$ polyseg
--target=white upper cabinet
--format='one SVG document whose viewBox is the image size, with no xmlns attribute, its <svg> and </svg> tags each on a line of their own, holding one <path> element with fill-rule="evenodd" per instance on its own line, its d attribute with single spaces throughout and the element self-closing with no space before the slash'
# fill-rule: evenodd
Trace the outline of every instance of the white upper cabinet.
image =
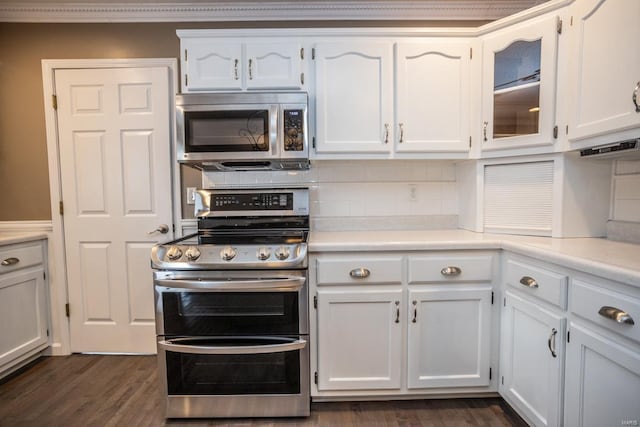
<svg viewBox="0 0 640 427">
<path fill-rule="evenodd" d="M 345 40 L 341 42 L 319 43 L 315 45 L 316 135 L 316 153 L 389 153 L 393 144 L 393 87 L 393 55 L 392 44 L 388 42 L 361 42 Z"/>
<path fill-rule="evenodd" d="M 396 43 L 381 41 L 329 43 L 316 44 L 316 151 L 319 155 L 332 154 L 370 155 L 379 157 L 420 158 L 419 153 L 456 152 L 466 153 L 469 149 L 469 126 L 471 102 L 470 83 L 470 43 L 466 40 L 409 40 Z"/>
<path fill-rule="evenodd" d="M 606 134 L 619 131 L 627 131 L 640 127 L 640 49 L 637 44 L 640 39 L 640 2 L 636 0 L 582 0 L 574 3 L 571 8 L 572 24 L 570 31 L 570 108 L 568 137 L 571 143 L 591 137 L 602 137 L 599 143 L 612 142 L 606 138 Z M 630 136 L 638 137 L 637 131 Z"/>
<path fill-rule="evenodd" d="M 431 41 L 403 42 L 396 44 L 396 97 L 395 150 L 399 153 L 468 151 L 469 145 L 470 110 L 473 99 L 470 86 L 470 74 L 471 50 L 469 41 L 445 40 L 433 40 Z"/>
<path fill-rule="evenodd" d="M 547 15 L 515 24 L 484 36 L 482 91 L 482 150 L 486 151 L 527 147 L 553 144 L 554 139 L 557 61 L 558 25 L 559 17 Z"/>
<path fill-rule="evenodd" d="M 302 61 L 303 53 L 301 43 L 272 41 L 247 43 L 203 37 L 181 37 L 182 93 L 205 91 L 256 89 L 299 89 L 303 88 Z"/>
</svg>

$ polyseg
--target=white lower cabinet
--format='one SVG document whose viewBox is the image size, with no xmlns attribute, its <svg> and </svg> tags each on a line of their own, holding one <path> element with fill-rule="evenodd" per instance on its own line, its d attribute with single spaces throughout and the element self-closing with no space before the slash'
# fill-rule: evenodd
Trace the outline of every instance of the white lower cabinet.
<svg viewBox="0 0 640 427">
<path fill-rule="evenodd" d="M 410 289 L 408 295 L 409 306 L 408 335 L 408 357 L 407 385 L 409 389 L 444 387 L 488 386 L 490 382 L 491 305 L 492 291 L 491 286 L 467 286 L 451 288 L 451 284 L 443 286 Z"/>
<path fill-rule="evenodd" d="M 564 342 L 566 319 L 560 311 L 543 308 L 540 304 L 507 289 L 503 302 L 500 365 L 501 377 L 499 386 L 500 394 L 530 422 L 537 426 L 561 426 L 562 412 L 562 375 L 564 352 Z"/>
<path fill-rule="evenodd" d="M 310 361 L 317 385 L 311 394 L 324 397 L 345 396 L 415 395 L 441 393 L 496 391 L 496 380 L 491 381 L 492 331 L 496 325 L 493 321 L 491 272 L 494 264 L 494 255 L 485 252 L 481 255 L 435 253 L 425 254 L 392 252 L 387 254 L 375 253 L 331 253 L 312 255 L 310 272 L 311 290 L 314 300 L 311 317 L 311 339 L 317 347 Z"/>
<path fill-rule="evenodd" d="M 25 243 L 17 243 L 0 247 L 0 377 L 12 372 L 35 357 L 49 345 L 48 330 L 49 325 L 47 292 L 45 274 L 44 240 Z"/>
<path fill-rule="evenodd" d="M 319 327 L 318 336 L 318 346 L 321 351 L 318 361 L 318 390 L 395 389 L 399 389 L 401 384 L 402 326 L 400 318 L 400 306 L 402 299 L 402 292 L 400 288 L 393 290 L 379 290 L 369 286 L 363 288 L 344 290 L 334 287 L 330 290 L 317 290 L 317 310 Z"/>
<path fill-rule="evenodd" d="M 635 426 L 640 424 L 640 289 L 593 277 L 575 279 L 572 283 L 570 298 L 571 314 L 570 339 L 567 345 L 565 426 Z"/>
</svg>

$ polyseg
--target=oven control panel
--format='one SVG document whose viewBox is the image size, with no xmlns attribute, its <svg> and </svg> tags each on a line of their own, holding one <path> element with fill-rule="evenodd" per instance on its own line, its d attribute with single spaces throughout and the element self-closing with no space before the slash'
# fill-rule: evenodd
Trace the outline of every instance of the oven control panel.
<svg viewBox="0 0 640 427">
<path fill-rule="evenodd" d="M 292 244 L 256 245 L 218 245 L 212 244 L 190 245 L 171 244 L 155 246 L 152 250 L 152 265 L 156 268 L 164 268 L 187 269 L 218 268 L 222 269 L 229 268 L 305 268 L 307 261 L 307 243 L 294 243 Z"/>
</svg>

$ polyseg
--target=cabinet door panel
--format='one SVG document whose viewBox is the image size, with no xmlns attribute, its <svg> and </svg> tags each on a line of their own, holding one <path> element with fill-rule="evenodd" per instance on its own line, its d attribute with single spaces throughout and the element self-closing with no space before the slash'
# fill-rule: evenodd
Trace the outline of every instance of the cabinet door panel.
<svg viewBox="0 0 640 427">
<path fill-rule="evenodd" d="M 425 43 L 399 43 L 396 47 L 396 86 L 397 110 L 396 151 L 401 152 L 455 151 L 468 151 L 468 146 L 471 97 L 470 88 L 470 46 L 466 43 L 423 42 Z"/>
<path fill-rule="evenodd" d="M 569 426 L 579 426 L 636 425 L 640 420 L 640 407 L 639 403 L 640 389 L 640 353 L 619 344 L 571 322 L 571 340 L 567 347 L 567 362 L 565 424 Z"/>
<path fill-rule="evenodd" d="M 546 310 L 535 304 L 507 290 L 502 322 L 501 343 L 501 373 L 503 377 L 499 390 L 501 395 L 538 426 L 558 426 L 561 422 L 562 394 L 562 362 L 564 355 L 565 318 Z M 555 342 L 555 357 L 550 350 Z"/>
<path fill-rule="evenodd" d="M 442 287 L 425 290 L 411 290 L 409 294 L 408 315 L 408 388 L 472 386 L 483 386 L 489 384 L 489 378 L 491 338 L 491 287 L 473 288 L 465 287 L 452 290 Z"/>
<path fill-rule="evenodd" d="M 401 349 L 402 323 L 400 313 L 402 291 L 332 291 L 318 290 L 318 390 L 396 389 L 400 389 Z"/>
<path fill-rule="evenodd" d="M 301 62 L 300 53 L 301 45 L 297 43 L 280 43 L 271 42 L 267 43 L 246 43 L 247 89 L 299 89 L 301 86 Z"/>
<path fill-rule="evenodd" d="M 47 332 L 48 319 L 46 315 L 48 311 L 46 305 L 46 295 L 45 282 L 42 269 L 12 273 L 0 278 L 0 371 L 13 360 L 34 350 L 45 348 L 48 341 Z"/>
<path fill-rule="evenodd" d="M 315 46 L 316 54 L 316 152 L 321 153 L 387 153 L 391 150 L 393 138 L 392 131 L 392 48 L 390 43 L 373 42 L 367 43 L 346 42 L 342 43 L 320 43 Z"/>
<path fill-rule="evenodd" d="M 586 137 L 602 135 L 612 131 L 620 131 L 640 126 L 640 112 L 637 112 L 632 101 L 632 93 L 640 81 L 640 50 L 637 45 L 640 35 L 638 20 L 640 16 L 640 2 L 620 0 L 586 0 L 575 2 L 572 7 L 573 25 L 571 29 L 571 85 L 572 89 L 569 128 L 569 137 L 572 142 Z M 637 102 L 640 103 L 640 92 L 637 96 Z"/>
<path fill-rule="evenodd" d="M 242 44 L 228 42 L 222 43 L 210 40 L 182 40 L 183 46 L 183 71 L 182 88 L 183 92 L 196 91 L 242 89 Z"/>
</svg>

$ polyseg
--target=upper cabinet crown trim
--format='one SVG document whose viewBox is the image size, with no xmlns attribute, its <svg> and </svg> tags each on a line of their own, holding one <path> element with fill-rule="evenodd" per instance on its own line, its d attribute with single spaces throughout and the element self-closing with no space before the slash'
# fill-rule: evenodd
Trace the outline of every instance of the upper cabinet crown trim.
<svg viewBox="0 0 640 427">
<path fill-rule="evenodd" d="M 534 6 L 544 4 L 546 0 L 419 0 L 415 1 L 387 0 L 368 1 L 360 0 L 343 1 L 337 0 L 320 1 L 316 0 L 301 1 L 229 1 L 180 3 L 176 2 L 152 3 L 133 1 L 112 3 L 104 1 L 82 2 L 76 0 L 63 2 L 50 1 L 46 2 L 0 2 L 0 22 L 199 22 L 222 21 L 286 21 L 311 20 L 493 20 L 512 15 Z"/>
</svg>

